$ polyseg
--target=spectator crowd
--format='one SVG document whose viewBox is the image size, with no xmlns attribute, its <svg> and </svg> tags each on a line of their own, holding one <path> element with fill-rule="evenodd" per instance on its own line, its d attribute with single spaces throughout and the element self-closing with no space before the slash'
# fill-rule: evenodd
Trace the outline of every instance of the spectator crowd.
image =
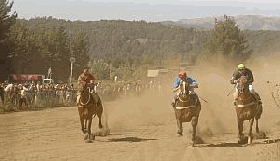
<svg viewBox="0 0 280 161">
<path fill-rule="evenodd" d="M 0 110 L 12 110 L 24 110 L 33 109 L 39 107 L 48 107 L 71 106 L 76 106 L 76 98 L 77 90 L 73 84 L 66 83 L 62 83 L 56 84 L 55 83 L 45 84 L 40 82 L 30 81 L 31 82 L 16 83 L 0 82 Z M 104 86 L 99 83 L 97 89 L 97 93 L 102 96 L 102 99 L 110 98 L 111 99 L 118 97 L 125 97 L 129 95 L 139 95 L 146 90 L 153 90 L 158 91 L 159 95 L 163 94 L 161 85 L 159 81 L 152 80 L 145 82 L 140 81 L 130 82 L 123 82 L 113 83 L 109 86 Z"/>
</svg>

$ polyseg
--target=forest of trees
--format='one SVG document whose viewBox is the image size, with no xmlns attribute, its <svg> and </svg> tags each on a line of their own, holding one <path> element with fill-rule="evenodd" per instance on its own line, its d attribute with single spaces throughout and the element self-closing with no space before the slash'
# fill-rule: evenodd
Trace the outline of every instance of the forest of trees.
<svg viewBox="0 0 280 161">
<path fill-rule="evenodd" d="M 5 9 L 0 11 L 0 46 L 1 56 L 0 61 L 1 69 L 0 81 L 6 80 L 9 73 L 42 74 L 46 74 L 48 68 L 51 67 L 53 72 L 53 79 L 68 82 L 70 74 L 70 57 L 75 57 L 76 61 L 74 65 L 73 78 L 77 77 L 84 65 L 90 65 L 92 72 L 96 74 L 98 79 L 111 79 L 115 75 L 119 75 L 124 78 L 133 75 L 135 79 L 145 75 L 146 69 L 151 68 L 178 66 L 177 64 L 183 62 L 195 65 L 197 59 L 216 57 L 222 57 L 231 61 L 245 61 L 254 55 L 254 53 L 262 53 L 279 51 L 279 42 L 280 32 L 276 31 L 260 31 L 240 30 L 233 19 L 225 15 L 223 22 L 212 19 L 215 24 L 215 28 L 210 30 L 167 25 L 157 22 L 157 23 L 141 21 L 106 20 L 85 22 L 81 21 L 71 21 L 49 17 L 39 17 L 28 20 L 22 19 L 18 19 L 16 13 L 10 13 L 13 3 L 5 0 L 0 2 L 0 7 Z"/>
</svg>

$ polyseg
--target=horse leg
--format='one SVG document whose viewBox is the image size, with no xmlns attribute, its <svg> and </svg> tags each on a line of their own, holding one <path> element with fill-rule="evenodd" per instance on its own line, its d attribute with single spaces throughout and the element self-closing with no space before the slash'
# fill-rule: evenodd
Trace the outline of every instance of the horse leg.
<svg viewBox="0 0 280 161">
<path fill-rule="evenodd" d="M 182 124 L 182 120 L 181 122 L 178 118 L 177 121 L 178 129 L 177 134 L 182 135 L 183 131 Z"/>
<path fill-rule="evenodd" d="M 87 127 L 87 119 L 83 119 L 83 124 L 82 122 L 83 126 L 82 128 L 84 129 L 82 129 L 84 134 L 84 140 L 88 140 L 89 138 Z"/>
<path fill-rule="evenodd" d="M 253 139 L 252 131 L 252 127 L 254 122 L 254 118 L 253 117 L 250 121 L 250 124 L 248 136 L 249 136 L 248 139 L 248 144 L 251 144 Z"/>
<path fill-rule="evenodd" d="M 103 128 L 102 122 L 101 121 L 103 110 L 102 104 L 100 103 L 98 107 L 99 107 L 97 114 L 99 121 L 98 123 L 99 129 Z"/>
<path fill-rule="evenodd" d="M 258 105 L 257 108 L 257 110 L 258 108 L 257 113 L 255 117 L 256 123 L 256 133 L 259 134 L 260 132 L 258 122 L 259 118 L 260 119 L 263 109 L 262 105 Z"/>
<path fill-rule="evenodd" d="M 193 117 L 191 121 L 192 127 L 193 127 L 192 136 L 192 145 L 193 147 L 196 142 L 196 130 L 198 129 L 196 129 L 198 122 L 198 118 L 197 117 Z"/>
<path fill-rule="evenodd" d="M 100 129 L 104 127 L 103 126 L 101 120 L 101 115 L 98 115 L 99 121 L 99 123 L 98 124 Z"/>
<path fill-rule="evenodd" d="M 90 134 L 91 134 L 91 130 L 92 118 L 91 118 L 87 120 L 87 133 Z"/>
<path fill-rule="evenodd" d="M 88 140 L 87 140 L 90 144 L 94 139 L 95 141 L 95 135 L 91 133 L 91 132 L 92 118 L 92 117 L 87 120 L 88 125 L 87 123 L 87 127 L 88 131 L 87 129 Z"/>
<path fill-rule="evenodd" d="M 240 143 L 242 143 L 244 139 L 243 130 L 243 122 L 245 121 L 238 119 L 238 143 L 242 144 Z"/>
<path fill-rule="evenodd" d="M 100 98 L 97 94 L 97 108 L 98 110 L 97 115 L 99 119 L 99 123 L 98 124 L 100 129 L 104 127 L 103 126 L 101 121 L 103 110 L 103 106 Z"/>
<path fill-rule="evenodd" d="M 85 119 L 84 120 L 84 130 L 86 134 L 88 132 L 87 123 L 88 125 L 87 121 L 89 120 Z"/>
<path fill-rule="evenodd" d="M 81 128 L 83 133 L 84 134 L 85 134 L 84 121 L 82 117 L 80 117 Z"/>
<path fill-rule="evenodd" d="M 259 134 L 260 132 L 258 124 L 258 119 L 256 119 L 256 133 Z"/>
</svg>

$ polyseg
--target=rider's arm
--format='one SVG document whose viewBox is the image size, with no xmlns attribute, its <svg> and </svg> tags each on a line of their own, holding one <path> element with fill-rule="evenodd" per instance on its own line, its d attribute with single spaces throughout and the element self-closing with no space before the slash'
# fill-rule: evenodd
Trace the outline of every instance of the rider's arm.
<svg viewBox="0 0 280 161">
<path fill-rule="evenodd" d="M 187 81 L 189 82 L 189 86 L 194 88 L 198 88 L 198 82 L 194 79 L 191 77 L 187 77 Z"/>
<path fill-rule="evenodd" d="M 23 87 L 24 92 L 25 91 L 29 91 L 29 89 L 24 86 Z"/>
<path fill-rule="evenodd" d="M 82 76 L 79 76 L 78 79 L 78 83 L 79 85 L 87 83 L 84 81 L 86 80 L 83 80 Z"/>
<path fill-rule="evenodd" d="M 180 79 L 178 78 L 176 78 L 172 87 L 172 91 L 175 92 L 177 92 L 180 82 Z"/>
<path fill-rule="evenodd" d="M 232 76 L 231 80 L 230 81 L 231 84 L 236 84 L 238 79 L 238 73 L 239 75 L 238 71 L 235 71 Z"/>
<path fill-rule="evenodd" d="M 254 80 L 253 76 L 252 71 L 248 69 L 248 81 L 252 83 Z"/>
</svg>

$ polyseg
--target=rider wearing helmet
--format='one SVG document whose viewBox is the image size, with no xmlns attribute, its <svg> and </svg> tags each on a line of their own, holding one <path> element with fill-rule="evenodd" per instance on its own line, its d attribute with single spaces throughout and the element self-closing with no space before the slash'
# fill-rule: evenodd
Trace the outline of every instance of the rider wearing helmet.
<svg viewBox="0 0 280 161">
<path fill-rule="evenodd" d="M 245 65 L 244 64 L 240 64 L 237 66 L 237 70 L 235 70 L 232 77 L 230 81 L 231 84 L 237 84 L 238 79 L 242 76 L 247 76 L 247 81 L 249 81 L 249 89 L 250 91 L 253 95 L 256 100 L 258 100 L 259 105 L 260 104 L 262 103 L 259 94 L 255 92 L 253 88 L 252 83 L 254 80 L 252 72 L 249 68 L 245 67 Z M 234 99 L 234 103 L 233 103 L 236 107 L 237 103 L 238 91 L 236 87 L 236 90 L 234 94 L 233 95 Z"/>
<path fill-rule="evenodd" d="M 194 92 L 194 88 L 198 88 L 198 84 L 195 79 L 194 79 L 189 75 L 185 74 L 187 73 L 182 71 L 178 73 L 178 77 L 176 78 L 172 87 L 173 90 L 172 90 L 174 94 L 172 98 L 172 101 L 171 106 L 174 107 L 175 107 L 175 103 L 178 98 L 178 92 L 181 79 L 182 80 L 186 80 L 189 84 L 190 88 L 189 89 L 189 93 L 193 96 L 199 101 L 197 94 Z"/>
</svg>

